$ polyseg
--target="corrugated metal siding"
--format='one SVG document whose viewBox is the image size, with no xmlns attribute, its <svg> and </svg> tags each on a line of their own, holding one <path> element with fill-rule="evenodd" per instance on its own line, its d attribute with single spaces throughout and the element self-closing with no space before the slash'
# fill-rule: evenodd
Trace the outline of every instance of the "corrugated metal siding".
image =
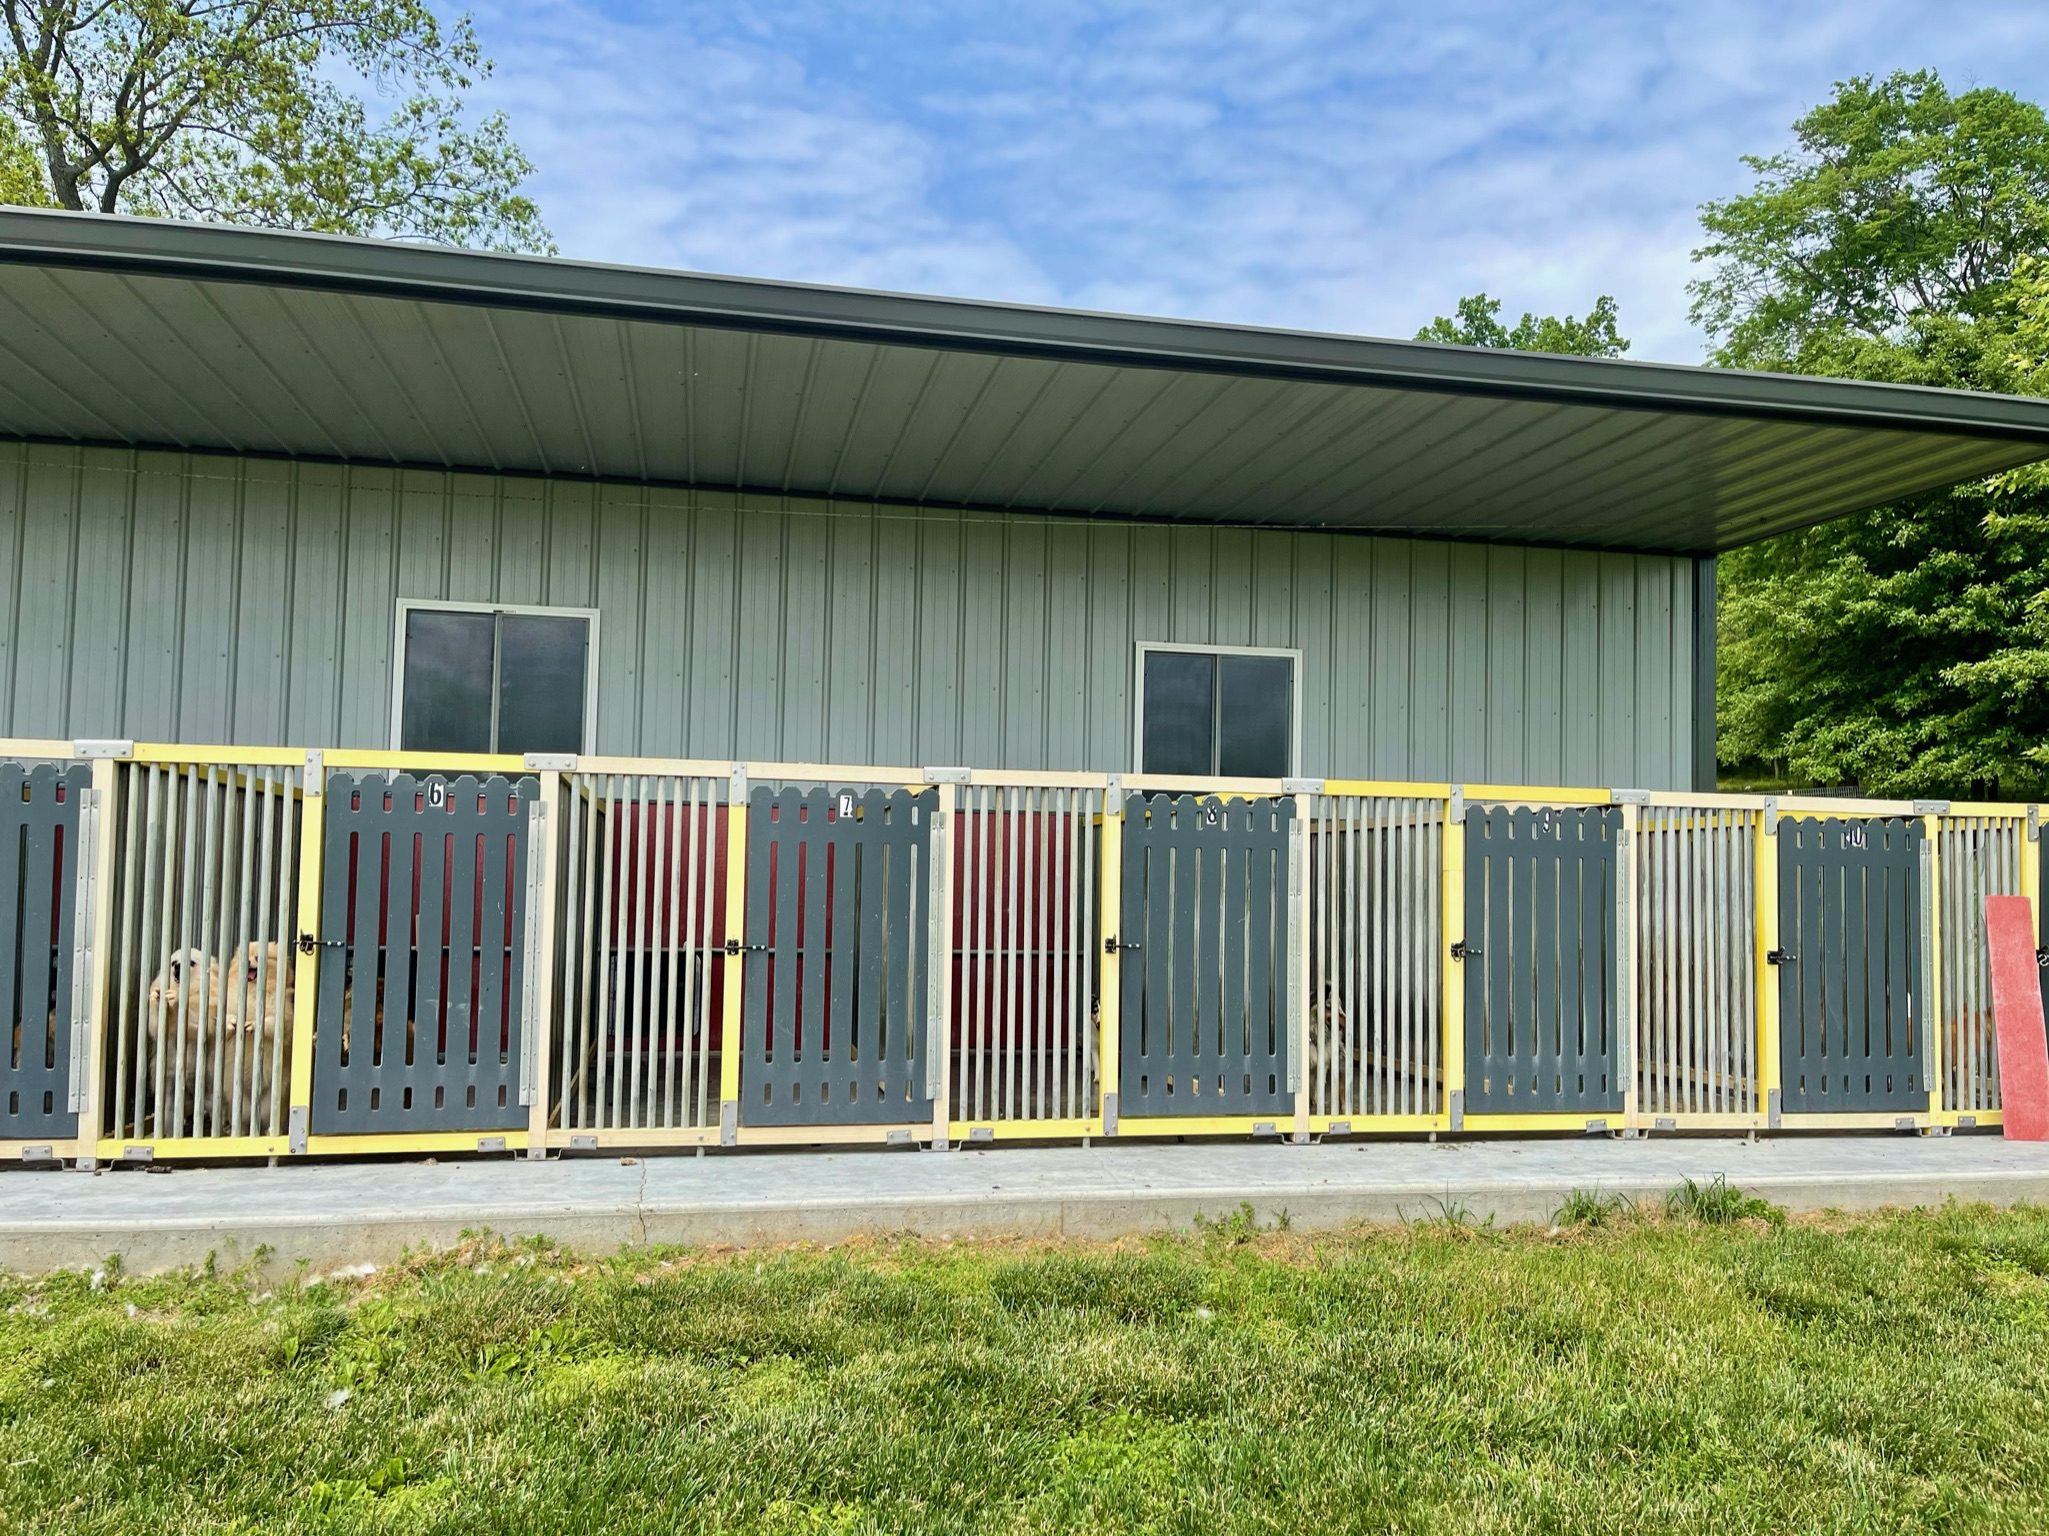
<svg viewBox="0 0 2049 1536">
<path fill-rule="evenodd" d="M 1292 646 L 1304 653 L 1304 774 L 1685 787 L 1691 769 L 1693 567 L 1679 559 L 1242 529 L 1112 523 L 584 483 L 0 443 L 0 550 L 12 550 L 12 580 L 0 587 L 0 733 L 253 744 L 388 745 L 394 604 L 401 596 L 597 607 L 601 611 L 599 747 L 604 752 L 1115 770 L 1129 767 L 1134 644 L 1141 640 Z"/>
</svg>

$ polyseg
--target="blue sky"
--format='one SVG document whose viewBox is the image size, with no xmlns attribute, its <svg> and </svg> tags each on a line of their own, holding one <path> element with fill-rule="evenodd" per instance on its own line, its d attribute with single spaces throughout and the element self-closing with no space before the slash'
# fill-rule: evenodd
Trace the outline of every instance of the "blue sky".
<svg viewBox="0 0 2049 1536">
<path fill-rule="evenodd" d="M 2049 102 L 2049 7 L 2036 0 L 1518 4 L 1211 4 L 1204 0 L 947 4 L 869 0 L 701 4 L 582 0 L 476 0 L 477 29 L 499 66 L 485 93 L 541 168 L 535 191 L 566 255 L 713 271 L 1380 335 L 1406 335 L 1477 288 L 1520 310 L 1583 312 L 1597 293 L 1615 294 L 1634 357 L 1698 361 L 1705 343 L 1685 317 L 1697 204 L 1748 185 L 1739 155 L 1783 147 L 1791 121 L 1849 74 L 1933 66 L 1954 88 L 1989 83 Z"/>
</svg>

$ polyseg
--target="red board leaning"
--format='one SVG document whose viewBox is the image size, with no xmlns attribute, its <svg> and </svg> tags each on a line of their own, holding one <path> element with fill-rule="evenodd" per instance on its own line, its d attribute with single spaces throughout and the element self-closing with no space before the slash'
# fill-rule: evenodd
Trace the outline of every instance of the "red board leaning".
<svg viewBox="0 0 2049 1536">
<path fill-rule="evenodd" d="M 2007 1140 L 2049 1141 L 2049 1040 L 2045 1040 L 2044 1012 L 2031 903 L 2025 896 L 1989 896 L 1985 898 L 2004 1135 Z"/>
</svg>

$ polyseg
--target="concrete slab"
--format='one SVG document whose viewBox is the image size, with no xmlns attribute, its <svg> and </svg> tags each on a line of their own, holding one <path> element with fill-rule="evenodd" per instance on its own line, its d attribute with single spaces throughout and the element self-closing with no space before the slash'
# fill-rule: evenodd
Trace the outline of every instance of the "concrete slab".
<svg viewBox="0 0 2049 1536">
<path fill-rule="evenodd" d="M 2005 1204 L 2049 1200 L 2049 1145 L 2009 1143 L 1992 1136 L 1927 1139 L 1883 1135 L 1776 1139 L 1536 1140 L 1440 1143 L 1124 1144 L 1053 1148 L 724 1154 L 627 1160 L 593 1156 L 538 1164 L 510 1159 L 171 1170 L 10 1171 L 0 1175 L 0 1270 L 31 1273 L 93 1264 L 116 1252 L 132 1272 L 154 1272 L 216 1259 L 235 1266 L 268 1249 L 264 1267 L 280 1272 L 392 1261 L 408 1249 L 451 1245 L 475 1229 L 512 1237 L 539 1233 L 593 1252 L 641 1243 L 732 1244 L 838 1240 L 857 1235 L 1106 1237 L 1191 1226 L 1198 1215 L 1225 1216 L 1247 1201 L 1265 1222 L 1285 1211 L 1295 1228 L 1425 1219 L 1453 1210 L 1502 1223 L 1546 1220 L 1574 1188 L 1655 1200 L 1683 1178 L 1718 1175 L 1795 1210 L 1940 1203 L 1949 1197 Z"/>
</svg>

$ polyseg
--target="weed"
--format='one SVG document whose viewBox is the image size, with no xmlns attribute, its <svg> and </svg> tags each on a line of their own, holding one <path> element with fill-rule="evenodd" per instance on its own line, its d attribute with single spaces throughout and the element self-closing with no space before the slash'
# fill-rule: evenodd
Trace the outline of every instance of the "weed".
<svg viewBox="0 0 2049 1536">
<path fill-rule="evenodd" d="M 1727 1182 L 1725 1174 L 1718 1174 L 1704 1185 L 1688 1176 L 1665 1196 L 1666 1211 L 1671 1217 L 1713 1225 L 1728 1225 L 1747 1220 L 1759 1220 L 1774 1226 L 1783 1225 L 1787 1216 L 1785 1210 L 1758 1196 L 1749 1195 Z"/>
<path fill-rule="evenodd" d="M 1622 1195 L 1603 1195 L 1596 1191 L 1573 1189 L 1553 1215 L 1553 1224 L 1559 1227 L 1603 1228 L 1619 1220 L 1628 1212 L 1628 1204 Z"/>
</svg>

